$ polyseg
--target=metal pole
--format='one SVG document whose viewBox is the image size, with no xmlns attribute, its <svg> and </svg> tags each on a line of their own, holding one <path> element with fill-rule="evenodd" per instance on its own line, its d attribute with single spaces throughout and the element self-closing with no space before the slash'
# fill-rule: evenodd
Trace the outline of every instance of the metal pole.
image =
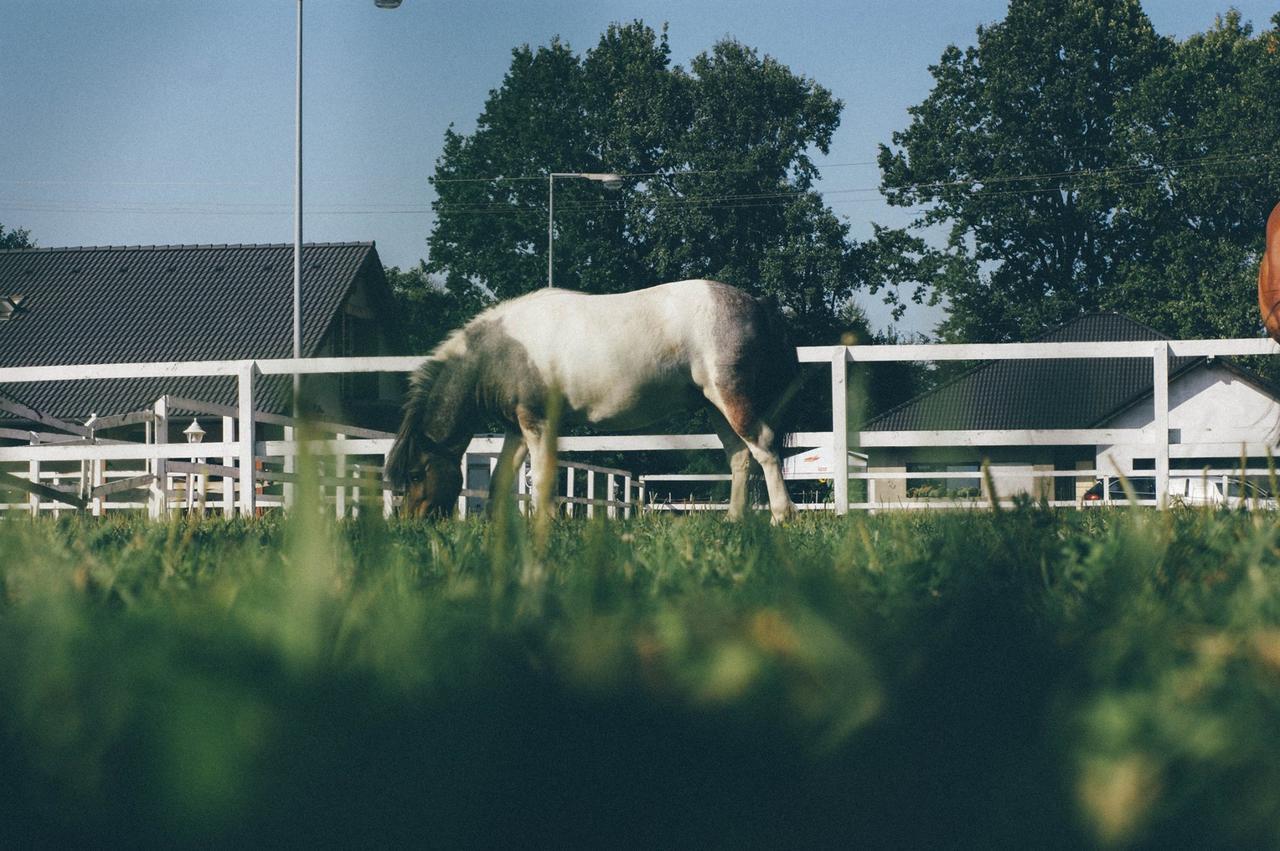
<svg viewBox="0 0 1280 851">
<path fill-rule="evenodd" d="M 303 0 L 297 0 L 295 119 L 295 192 L 293 307 L 292 358 L 301 358 L 301 301 L 303 250 L 302 195 L 303 191 L 302 180 L 302 150 L 303 138 L 302 134 L 303 52 Z M 300 377 L 296 372 L 293 376 L 293 413 L 296 418 L 300 386 Z"/>
<path fill-rule="evenodd" d="M 553 287 L 553 254 L 554 232 L 553 228 L 554 192 L 554 182 L 555 174 L 549 174 L 548 199 L 548 244 L 547 277 L 547 288 Z"/>
</svg>

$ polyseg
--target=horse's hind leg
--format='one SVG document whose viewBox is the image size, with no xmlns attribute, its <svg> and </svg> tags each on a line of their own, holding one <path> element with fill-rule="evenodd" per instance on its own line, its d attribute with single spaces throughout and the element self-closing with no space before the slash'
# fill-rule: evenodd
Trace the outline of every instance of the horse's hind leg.
<svg viewBox="0 0 1280 851">
<path fill-rule="evenodd" d="M 741 392 L 730 382 L 718 382 L 704 390 L 709 399 L 724 416 L 731 429 L 748 448 L 752 457 L 761 467 L 768 491 L 773 522 L 778 523 L 795 515 L 796 509 L 787 491 L 782 475 L 782 465 L 777 449 L 779 438 L 770 425 L 760 418 L 755 406 L 747 394 Z"/>
<path fill-rule="evenodd" d="M 733 520 L 741 519 L 746 509 L 748 476 L 751 460 L 751 452 L 745 442 L 741 439 L 718 409 L 712 408 L 712 423 L 728 458 L 731 474 L 731 488 L 728 512 L 728 519 Z"/>
<path fill-rule="evenodd" d="M 773 522 L 778 523 L 793 518 L 796 512 L 796 508 L 789 495 L 782 474 L 781 458 L 775 448 L 776 437 L 771 427 L 761 421 L 753 434 L 742 436 L 752 455 L 762 469 L 768 491 Z"/>
</svg>

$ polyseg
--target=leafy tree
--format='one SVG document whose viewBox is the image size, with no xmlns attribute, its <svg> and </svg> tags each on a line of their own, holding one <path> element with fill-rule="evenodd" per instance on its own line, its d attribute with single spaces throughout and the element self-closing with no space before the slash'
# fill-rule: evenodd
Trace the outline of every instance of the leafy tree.
<svg viewBox="0 0 1280 851">
<path fill-rule="evenodd" d="M 622 193 L 609 196 L 598 183 L 563 178 L 555 184 L 555 281 L 559 285 L 591 292 L 619 292 L 683 277 L 713 277 L 775 299 L 792 315 L 798 341 L 830 342 L 837 310 L 851 297 L 856 265 L 846 228 L 811 189 L 816 172 L 808 152 L 827 152 L 842 106 L 825 88 L 737 42 L 724 40 L 694 59 L 688 70 L 671 64 L 667 37 L 638 22 L 611 26 L 596 46 L 580 57 L 558 39 L 541 48 L 517 47 L 502 85 L 490 93 L 472 134 L 448 130 L 433 182 L 438 196 L 427 269 L 504 299 L 545 285 L 548 172 L 614 172 L 628 176 Z"/>
<path fill-rule="evenodd" d="M 29 231 L 20 228 L 7 231 L 2 223 L 0 223 L 0 249 L 30 248 L 35 246 L 34 241 L 30 239 Z"/>
<path fill-rule="evenodd" d="M 1114 285 L 1104 303 L 1174 335 L 1187 337 L 1252 336 L 1261 329 L 1255 294 L 1266 216 L 1280 198 L 1280 161 L 1272 142 L 1280 133 L 1280 113 L 1273 107 L 1280 88 L 1280 14 L 1272 19 L 1273 28 L 1257 35 L 1231 11 L 1210 29 L 1179 44 L 1170 61 L 1151 72 L 1121 108 L 1129 149 L 1130 177 L 1122 182 L 1117 218 L 1140 238 L 1117 266 Z"/>
<path fill-rule="evenodd" d="M 460 326 L 483 307 L 485 302 L 483 294 L 463 281 L 453 281 L 450 287 L 433 281 L 424 263 L 403 271 L 396 266 L 384 267 L 384 273 L 399 310 L 404 344 L 408 353 L 428 352 L 452 330 Z"/>
<path fill-rule="evenodd" d="M 977 31 L 977 44 L 963 50 L 951 45 L 931 70 L 936 85 L 924 101 L 910 110 L 913 122 L 879 153 L 885 197 L 895 205 L 925 207 L 913 224 L 918 230 L 940 225 L 946 229 L 946 250 L 933 250 L 917 235 L 882 230 L 860 253 L 872 292 L 884 287 L 891 301 L 899 298 L 891 285 L 914 281 L 914 299 L 945 299 L 951 314 L 938 329 L 944 338 L 998 341 L 1025 338 L 1103 304 L 1118 264 L 1134 247 L 1136 221 L 1114 215 L 1121 196 L 1115 169 L 1129 164 L 1128 137 L 1117 119 L 1118 105 L 1169 59 L 1173 44 L 1156 34 L 1137 0 L 1012 0 L 1006 20 Z"/>
</svg>

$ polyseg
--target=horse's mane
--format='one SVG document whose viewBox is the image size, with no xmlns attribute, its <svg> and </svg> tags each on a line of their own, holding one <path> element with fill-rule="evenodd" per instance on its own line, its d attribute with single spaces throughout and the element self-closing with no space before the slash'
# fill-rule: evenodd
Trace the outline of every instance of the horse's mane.
<svg viewBox="0 0 1280 851">
<path fill-rule="evenodd" d="M 398 433 L 386 459 L 384 476 L 394 487 L 401 488 L 407 486 L 423 452 L 438 449 L 438 444 L 424 431 L 424 419 L 431 407 L 432 390 L 441 374 L 448 367 L 449 355 L 454 343 L 462 336 L 463 328 L 453 332 L 433 350 L 412 375 L 403 410 L 404 414 Z"/>
</svg>

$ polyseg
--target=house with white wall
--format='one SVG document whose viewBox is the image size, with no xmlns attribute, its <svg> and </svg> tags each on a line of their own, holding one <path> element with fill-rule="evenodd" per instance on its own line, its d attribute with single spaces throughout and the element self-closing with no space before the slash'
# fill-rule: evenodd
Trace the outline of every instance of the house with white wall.
<svg viewBox="0 0 1280 851">
<path fill-rule="evenodd" d="M 873 480 L 872 502 L 903 503 L 929 498 L 974 496 L 984 491 L 979 472 L 983 461 L 993 467 L 1001 496 L 1022 493 L 1059 500 L 1076 500 L 1095 482 L 1095 474 L 1138 474 L 1155 468 L 1155 454 L 1150 444 L 966 446 L 960 434 L 967 431 L 1002 430 L 1136 429 L 1154 425 L 1153 363 L 1150 357 L 984 361 L 926 393 L 876 417 L 863 426 L 863 432 L 955 432 L 949 446 L 933 438 L 918 445 L 868 448 L 868 472 L 920 475 Z M 1173 357 L 1169 362 L 1169 421 L 1172 469 L 1238 468 L 1242 443 L 1275 445 L 1280 438 L 1280 389 L 1230 358 Z M 1112 313 L 1087 314 L 1040 337 L 1037 342 L 1155 342 L 1169 338 L 1128 317 Z M 928 478 L 937 472 L 973 473 L 973 477 Z M 1079 477 L 1046 474 L 1082 470 Z M 1266 458 L 1252 460 L 1250 467 L 1266 467 Z"/>
</svg>

